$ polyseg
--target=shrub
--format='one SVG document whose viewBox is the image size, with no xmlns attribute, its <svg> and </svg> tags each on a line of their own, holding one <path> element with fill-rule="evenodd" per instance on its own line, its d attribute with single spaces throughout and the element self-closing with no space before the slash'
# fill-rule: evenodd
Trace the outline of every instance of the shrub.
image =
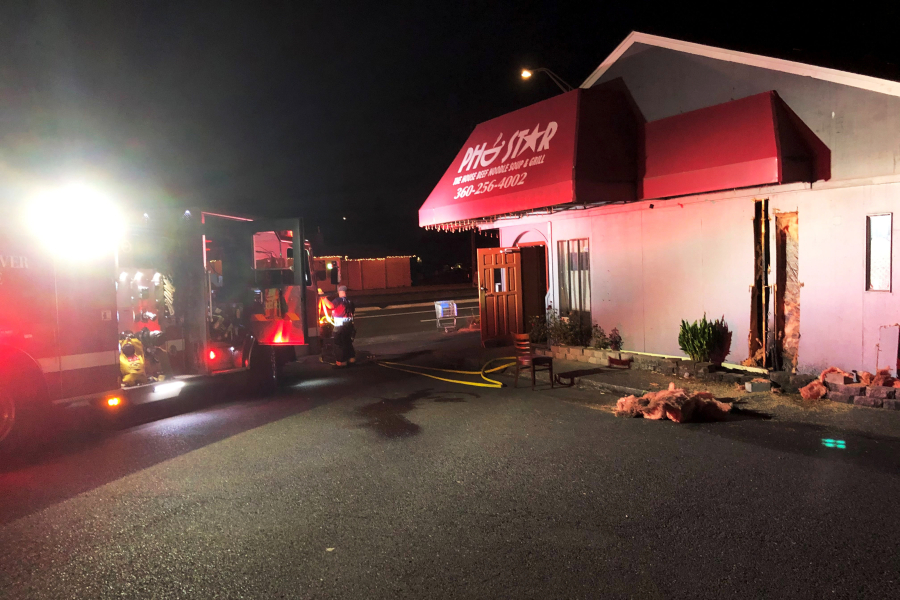
<svg viewBox="0 0 900 600">
<path fill-rule="evenodd" d="M 614 327 L 611 331 L 609 335 L 609 341 L 610 349 L 617 351 L 622 350 L 623 344 L 623 339 L 616 327 Z"/>
<path fill-rule="evenodd" d="M 600 349 L 610 349 L 610 340 L 603 328 L 598 325 L 594 325 L 593 327 L 591 344 L 593 348 Z"/>
<path fill-rule="evenodd" d="M 532 317 L 530 324 L 531 328 L 529 334 L 531 343 L 546 343 L 548 339 L 548 328 L 547 317 L 540 315 Z"/>
<path fill-rule="evenodd" d="M 693 360 L 699 362 L 709 362 L 711 358 L 719 362 L 727 355 L 730 345 L 730 333 L 723 317 L 715 321 L 708 321 L 705 314 L 701 320 L 690 323 L 682 320 L 678 341 L 681 349 Z"/>
<path fill-rule="evenodd" d="M 555 311 L 549 311 L 547 314 L 547 334 L 548 342 L 552 344 L 578 346 L 589 346 L 592 336 L 592 327 L 588 324 L 584 324 L 580 316 L 575 314 L 570 313 L 566 316 L 562 317 Z"/>
</svg>

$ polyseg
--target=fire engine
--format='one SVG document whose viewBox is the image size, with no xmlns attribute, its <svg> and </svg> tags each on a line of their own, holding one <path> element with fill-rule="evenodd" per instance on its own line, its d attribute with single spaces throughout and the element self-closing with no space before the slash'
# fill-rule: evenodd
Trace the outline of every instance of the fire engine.
<svg viewBox="0 0 900 600">
<path fill-rule="evenodd" d="M 219 375 L 244 371 L 260 388 L 275 388 L 283 366 L 298 356 L 319 352 L 318 295 L 312 278 L 310 244 L 304 240 L 302 219 L 271 219 L 171 207 L 144 212 L 125 211 L 99 193 L 81 186 L 68 186 L 26 201 L 0 223 L 0 445 L 12 446 L 41 432 L 45 418 L 57 404 L 88 403 L 109 410 L 121 410 L 123 406 L 177 397 L 186 386 L 200 385 Z"/>
</svg>

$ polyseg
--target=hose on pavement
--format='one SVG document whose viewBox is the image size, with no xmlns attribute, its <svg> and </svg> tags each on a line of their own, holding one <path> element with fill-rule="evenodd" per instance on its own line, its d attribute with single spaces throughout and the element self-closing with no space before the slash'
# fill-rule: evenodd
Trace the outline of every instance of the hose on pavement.
<svg viewBox="0 0 900 600">
<path fill-rule="evenodd" d="M 483 365 L 480 371 L 473 371 L 446 369 L 385 361 L 377 361 L 376 364 L 383 367 L 423 376 L 446 382 L 485 388 L 502 388 L 504 384 L 486 376 L 486 374 L 493 373 L 515 365 L 515 357 L 498 357 L 490 360 Z M 448 373 L 470 375 L 479 375 L 485 382 L 474 382 L 443 377 L 422 372 L 420 370 L 434 371 Z M 490 364 L 502 360 L 510 360 L 514 361 L 492 368 L 487 368 Z"/>
</svg>

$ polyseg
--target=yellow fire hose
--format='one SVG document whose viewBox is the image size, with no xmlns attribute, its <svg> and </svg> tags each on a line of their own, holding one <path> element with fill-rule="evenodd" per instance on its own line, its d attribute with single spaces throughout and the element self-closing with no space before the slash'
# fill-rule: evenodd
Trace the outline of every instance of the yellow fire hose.
<svg viewBox="0 0 900 600">
<path fill-rule="evenodd" d="M 387 368 L 427 377 L 446 382 L 472 386 L 497 389 L 504 387 L 501 382 L 488 378 L 485 374 L 500 371 L 511 366 L 515 366 L 515 362 L 508 363 L 487 370 L 487 365 L 500 360 L 510 360 L 515 361 L 515 357 L 498 357 L 490 360 L 483 365 L 481 371 L 471 371 L 444 369 L 384 361 L 375 361 L 378 365 Z M 478 375 L 487 383 L 467 381 L 445 378 L 418 371 L 414 369 L 469 375 Z M 324 321 L 334 325 L 333 319 L 323 302 L 319 302 L 322 310 Z M 326 362 L 320 357 L 321 362 Z"/>
<path fill-rule="evenodd" d="M 489 378 L 485 374 L 496 372 L 511 366 L 515 366 L 515 362 L 508 363 L 490 369 L 486 368 L 492 363 L 502 360 L 511 360 L 515 361 L 515 357 L 499 357 L 488 361 L 482 367 L 480 371 L 472 371 L 445 369 L 384 361 L 375 362 L 380 366 L 405 372 L 423 376 L 446 382 L 478 387 L 493 388 L 495 389 L 503 387 L 503 383 Z M 417 369 L 450 373 L 470 375 L 478 375 L 487 383 L 466 381 L 441 377 L 418 371 L 412 369 Z"/>
</svg>

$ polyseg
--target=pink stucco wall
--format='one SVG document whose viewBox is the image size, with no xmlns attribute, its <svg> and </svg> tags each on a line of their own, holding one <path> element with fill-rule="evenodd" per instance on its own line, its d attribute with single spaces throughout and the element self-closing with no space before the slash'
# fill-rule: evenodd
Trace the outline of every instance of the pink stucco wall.
<svg viewBox="0 0 900 600">
<path fill-rule="evenodd" d="M 772 208 L 786 212 L 797 210 L 799 235 L 799 272 L 801 284 L 800 369 L 813 372 L 831 364 L 847 369 L 875 371 L 881 327 L 898 323 L 900 319 L 900 213 L 900 183 L 893 183 L 780 194 L 772 198 Z M 893 212 L 892 250 L 893 254 L 892 292 L 866 292 L 866 215 Z M 891 361 L 882 356 L 878 366 L 885 367 Z"/>
<path fill-rule="evenodd" d="M 512 245 L 517 238 L 530 241 L 537 232 L 551 231 L 551 294 L 556 294 L 556 241 L 588 237 L 591 250 L 591 282 L 592 320 L 608 331 L 616 326 L 625 339 L 626 347 L 632 350 L 681 356 L 677 340 L 681 319 L 696 320 L 706 313 L 709 318 L 724 316 L 734 336 L 728 361 L 740 361 L 747 357 L 750 310 L 750 288 L 753 276 L 753 198 L 713 202 L 663 201 L 646 202 L 592 210 L 573 217 L 565 213 L 551 217 L 551 224 L 506 227 L 501 229 L 501 246 Z"/>
<path fill-rule="evenodd" d="M 549 241 L 552 298 L 557 307 L 556 241 L 588 237 L 591 249 L 592 319 L 607 330 L 618 326 L 630 350 L 682 356 L 676 340 L 681 319 L 724 316 L 733 334 L 729 363 L 747 359 L 753 276 L 753 215 L 755 198 L 769 198 L 771 225 L 776 211 L 799 213 L 799 274 L 802 283 L 799 370 L 812 373 L 829 365 L 874 371 L 882 327 L 900 322 L 900 249 L 900 183 L 823 189 L 779 188 L 740 197 L 719 195 L 663 201 L 646 202 L 558 214 L 500 227 L 502 247 L 529 241 Z M 865 291 L 866 245 L 866 214 L 893 213 L 893 293 Z M 880 367 L 892 362 L 881 355 Z"/>
</svg>

